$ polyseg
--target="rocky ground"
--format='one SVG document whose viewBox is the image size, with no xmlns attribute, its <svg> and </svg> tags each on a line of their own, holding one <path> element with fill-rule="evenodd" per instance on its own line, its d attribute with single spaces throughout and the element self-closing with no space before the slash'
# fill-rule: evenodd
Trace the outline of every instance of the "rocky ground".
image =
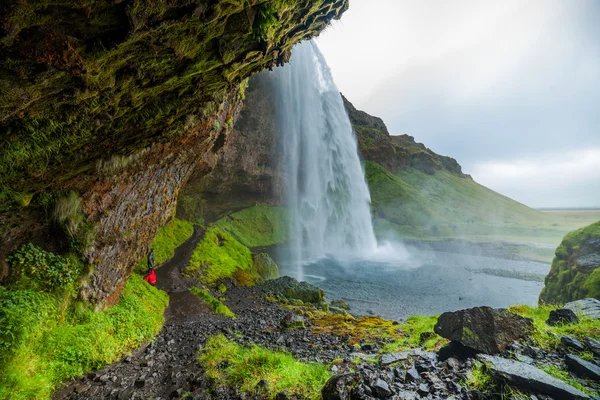
<svg viewBox="0 0 600 400">
<path fill-rule="evenodd" d="M 551 365 L 574 374 L 578 382 L 593 390 L 598 390 L 600 344 L 591 338 L 582 343 L 571 337 L 561 337 L 563 345 L 555 352 L 547 352 L 527 343 L 527 335 L 533 331 L 531 320 L 487 307 L 480 307 L 441 315 L 435 328 L 436 333 L 451 340 L 450 344 L 435 352 L 427 352 L 419 348 L 397 353 L 381 354 L 376 345 L 365 343 L 351 347 L 344 338 L 326 334 L 312 334 L 311 322 L 293 314 L 289 309 L 265 298 L 266 291 L 278 287 L 272 281 L 262 287 L 246 288 L 227 283 L 226 304 L 237 316 L 236 320 L 213 313 L 208 306 L 188 291 L 193 282 L 181 278 L 179 273 L 201 235 L 197 231 L 194 236 L 177 250 L 174 258 L 158 269 L 159 285 L 170 294 L 171 299 L 163 329 L 154 341 L 118 362 L 67 384 L 55 394 L 54 399 L 244 399 L 263 398 L 257 388 L 256 394 L 242 394 L 237 390 L 205 376 L 205 371 L 197 362 L 198 353 L 211 335 L 224 334 L 228 339 L 245 345 L 254 344 L 291 353 L 299 360 L 323 362 L 330 365 L 333 376 L 321 391 L 324 399 L 351 399 L 358 400 L 381 399 L 488 399 L 513 398 L 524 393 L 532 399 L 585 399 L 590 398 L 572 386 L 543 372 L 539 367 Z M 508 383 L 500 393 L 466 385 L 476 365 L 486 367 L 496 380 Z M 552 323 L 574 323 L 575 315 L 570 309 L 554 313 Z M 591 301 L 583 304 L 585 312 L 598 313 L 600 302 Z M 586 350 L 597 358 L 592 362 L 581 359 L 575 353 Z M 288 291 L 293 283 L 291 278 L 280 278 L 282 291 Z M 290 330 L 288 325 L 298 319 L 303 323 L 299 329 Z M 275 399 L 282 400 L 296 398 L 281 392 Z M 322 301 L 322 292 L 315 288 L 315 301 Z M 307 299 L 308 284 L 302 284 L 303 296 Z"/>
</svg>

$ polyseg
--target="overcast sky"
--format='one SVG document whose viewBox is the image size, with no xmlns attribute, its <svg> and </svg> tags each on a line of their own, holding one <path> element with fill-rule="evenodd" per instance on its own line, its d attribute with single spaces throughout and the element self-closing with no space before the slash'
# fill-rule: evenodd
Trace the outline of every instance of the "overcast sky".
<svg viewBox="0 0 600 400">
<path fill-rule="evenodd" d="M 436 152 L 453 157 L 479 182 L 499 192 L 533 207 L 565 207 L 600 206 L 600 0 L 350 0 L 350 8 L 339 22 L 334 23 L 317 41 L 329 63 L 338 87 L 356 107 L 383 118 L 392 134 L 409 134 Z"/>
</svg>

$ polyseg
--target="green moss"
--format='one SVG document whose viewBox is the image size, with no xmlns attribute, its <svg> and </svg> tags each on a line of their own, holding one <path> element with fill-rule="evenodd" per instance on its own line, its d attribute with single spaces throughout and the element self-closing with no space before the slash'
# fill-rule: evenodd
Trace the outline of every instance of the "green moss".
<svg viewBox="0 0 600 400">
<path fill-rule="evenodd" d="M 470 390 L 475 390 L 480 391 L 485 393 L 491 391 L 495 387 L 495 383 L 493 377 L 484 363 L 477 361 L 473 364 L 472 369 L 463 385 Z"/>
<path fill-rule="evenodd" d="M 248 247 L 256 247 L 269 246 L 284 243 L 287 239 L 287 217 L 286 210 L 281 207 L 274 207 L 261 205 L 247 208 L 231 214 L 218 220 L 214 225 L 223 231 L 229 234 Z"/>
<path fill-rule="evenodd" d="M 19 290 L 0 286 L 0 398 L 21 399 L 50 399 L 52 393 L 60 383 L 117 360 L 129 351 L 133 350 L 156 335 L 164 322 L 162 314 L 168 303 L 167 295 L 145 283 L 141 277 L 133 275 L 126 284 L 118 304 L 106 311 L 96 311 L 68 297 L 57 297 L 50 294 L 28 290 Z"/>
<path fill-rule="evenodd" d="M 193 224 L 187 221 L 181 220 L 174 218 L 167 224 L 159 229 L 152 243 L 152 247 L 155 251 L 155 265 L 159 265 L 173 257 L 176 248 L 180 246 L 192 236 L 194 229 Z M 141 273 L 145 272 L 147 269 L 147 256 L 137 263 L 135 270 Z"/>
<path fill-rule="evenodd" d="M 288 392 L 288 396 L 296 396 L 308 399 L 321 399 L 320 391 L 322 387 L 330 377 L 326 365 L 315 363 L 302 363 L 296 360 L 288 353 L 271 351 L 257 346 L 246 348 L 226 339 L 222 334 L 210 338 L 199 354 L 199 362 L 206 370 L 206 376 L 237 387 L 241 392 L 251 395 L 257 394 L 257 384 L 264 379 L 268 384 L 264 396 L 269 399 L 274 399 L 277 394 L 285 390 Z"/>
<path fill-rule="evenodd" d="M 203 301 L 208 304 L 212 311 L 223 316 L 231 318 L 236 319 L 236 315 L 224 304 L 219 300 L 210 295 L 206 290 L 202 290 L 195 287 L 191 287 L 190 292 L 192 293 Z"/>
<path fill-rule="evenodd" d="M 563 381 L 588 395 L 593 396 L 598 396 L 599 392 L 591 389 L 583 385 L 575 379 L 566 371 L 560 369 L 553 365 L 550 365 L 540 368 L 544 371 L 550 375 Z"/>
</svg>

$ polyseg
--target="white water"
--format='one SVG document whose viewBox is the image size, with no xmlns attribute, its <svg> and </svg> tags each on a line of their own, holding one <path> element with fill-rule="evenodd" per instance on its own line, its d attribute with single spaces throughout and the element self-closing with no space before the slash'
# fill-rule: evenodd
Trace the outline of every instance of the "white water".
<svg viewBox="0 0 600 400">
<path fill-rule="evenodd" d="M 280 130 L 283 134 L 283 153 L 287 206 L 290 212 L 290 242 L 288 258 L 297 271 L 297 279 L 304 280 L 303 265 L 312 260 L 328 257 L 343 260 L 362 258 L 375 253 L 378 245 L 373 231 L 369 204 L 370 196 L 357 151 L 357 143 L 340 94 L 334 83 L 329 69 L 322 55 L 314 43 L 306 42 L 295 47 L 291 63 L 276 71 L 277 110 Z"/>
</svg>

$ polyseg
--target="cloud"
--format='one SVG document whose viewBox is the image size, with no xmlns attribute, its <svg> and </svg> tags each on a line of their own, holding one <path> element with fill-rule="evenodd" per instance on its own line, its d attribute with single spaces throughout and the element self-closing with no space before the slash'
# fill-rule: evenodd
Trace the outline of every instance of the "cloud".
<svg viewBox="0 0 600 400">
<path fill-rule="evenodd" d="M 350 9 L 340 22 L 322 35 L 317 41 L 329 63 L 338 87 L 357 107 L 384 119 L 393 134 L 410 134 L 438 153 L 455 157 L 468 173 L 495 160 L 534 160 L 540 154 L 558 154 L 578 151 L 582 148 L 600 148 L 600 43 L 597 39 L 600 35 L 600 2 L 593 0 L 508 0 L 504 1 L 458 0 L 442 2 L 435 0 L 352 0 Z M 532 192 L 526 196 L 531 204 L 542 204 L 549 192 Z M 488 181 L 485 174 L 479 174 L 481 180 Z M 600 205 L 600 198 L 594 204 Z"/>
<path fill-rule="evenodd" d="M 474 179 L 484 185 L 517 200 L 534 207 L 581 207 L 598 206 L 600 198 L 600 148 L 596 148 L 567 152 L 550 153 L 533 158 L 502 161 L 489 161 L 474 165 L 472 173 Z"/>
</svg>

